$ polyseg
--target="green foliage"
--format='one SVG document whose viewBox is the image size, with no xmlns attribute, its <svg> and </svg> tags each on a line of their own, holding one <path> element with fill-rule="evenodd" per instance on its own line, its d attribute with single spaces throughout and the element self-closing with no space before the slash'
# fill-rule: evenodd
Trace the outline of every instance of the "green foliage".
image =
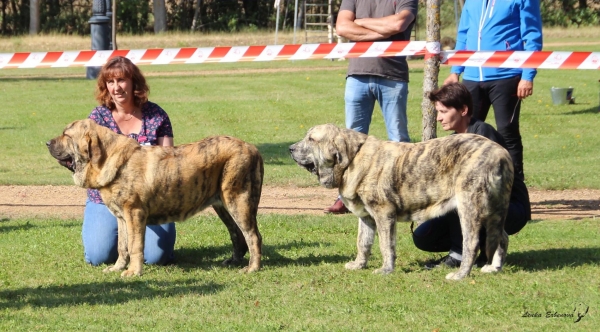
<svg viewBox="0 0 600 332">
<path fill-rule="evenodd" d="M 202 0 L 198 1 L 182 0 L 165 0 L 167 11 L 167 22 L 168 30 L 177 31 L 190 31 L 197 11 L 196 29 L 205 32 L 231 32 L 273 28 L 276 14 L 272 0 Z M 40 25 L 42 33 L 61 33 L 85 35 L 90 33 L 89 22 L 91 15 L 92 0 L 40 0 Z M 600 22 L 600 7 L 597 2 L 589 1 L 587 6 L 580 8 L 578 0 L 541 0 L 542 20 L 545 26 L 597 26 Z M 125 0 L 117 2 L 118 32 L 138 34 L 153 30 L 151 12 L 152 0 Z M 10 4 L 5 0 L 4 12 L 0 19 L 0 35 L 17 35 L 29 33 L 29 0 L 10 0 Z M 453 0 L 442 0 L 440 14 L 442 29 L 455 29 L 457 14 L 455 8 L 460 12 L 460 6 Z M 285 23 L 287 28 L 292 27 L 294 7 L 294 1 L 282 1 L 281 26 Z M 418 37 L 423 38 L 426 27 L 426 13 L 425 0 L 420 0 L 417 24 Z M 341 0 L 334 0 L 333 5 L 334 13 L 338 10 Z M 301 28 L 304 24 L 299 20 L 298 24 Z M 300 19 L 305 16 L 298 14 Z"/>
<path fill-rule="evenodd" d="M 92 4 L 92 0 L 64 1 L 66 0 L 39 0 L 40 4 L 40 32 L 48 33 L 71 34 L 75 34 L 82 35 L 90 32 L 90 30 L 88 22 L 91 16 Z M 28 32 L 28 26 L 22 26 L 23 32 Z M 30 1 L 22 0 L 27 3 Z M 29 25 L 29 16 L 27 22 Z"/>
<path fill-rule="evenodd" d="M 214 215 L 203 215 L 177 225 L 176 262 L 168 266 L 146 266 L 142 277 L 123 279 L 116 273 L 103 273 L 104 266 L 94 267 L 84 264 L 81 240 L 81 221 L 41 220 L 4 220 L 0 223 L 0 304 L 0 331 L 104 331 L 141 330 L 164 331 L 431 331 L 595 331 L 600 323 L 598 315 L 600 292 L 598 280 L 600 249 L 596 241 L 600 235 L 597 220 L 532 222 L 511 239 L 504 272 L 494 275 L 482 274 L 477 268 L 462 282 L 451 282 L 443 279 L 450 269 L 425 270 L 421 267 L 425 261 L 440 256 L 416 250 L 410 236 L 408 223 L 399 224 L 396 269 L 392 274 L 384 276 L 371 273 L 382 264 L 377 242 L 367 269 L 360 271 L 346 271 L 343 264 L 353 259 L 356 252 L 356 220 L 354 216 L 303 216 L 259 215 L 259 227 L 263 237 L 263 269 L 255 274 L 240 274 L 237 267 L 223 267 L 220 263 L 231 255 L 231 243 L 225 227 Z M 572 314 L 575 303 L 585 303 L 590 311 L 576 324 L 571 317 L 546 318 L 546 313 Z M 543 317 L 521 317 L 526 313 L 539 313 Z"/>
<path fill-rule="evenodd" d="M 563 0 L 559 1 L 555 0 L 541 0 L 541 8 L 542 20 L 545 26 L 559 26 L 563 27 L 580 26 L 596 26 L 600 24 L 600 6 L 596 3 L 591 3 L 595 6 L 587 6 L 583 8 L 579 6 L 579 0 Z"/>
<path fill-rule="evenodd" d="M 151 3 L 137 0 L 120 0 L 117 4 L 117 16 L 119 24 L 119 32 L 138 34 L 145 32 L 147 30 L 150 19 L 151 8 L 150 10 Z"/>
</svg>

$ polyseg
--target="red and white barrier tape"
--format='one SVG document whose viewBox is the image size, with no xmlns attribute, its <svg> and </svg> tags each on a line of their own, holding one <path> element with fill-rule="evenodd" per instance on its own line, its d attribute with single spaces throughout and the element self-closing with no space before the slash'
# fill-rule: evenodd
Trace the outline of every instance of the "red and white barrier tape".
<svg viewBox="0 0 600 332">
<path fill-rule="evenodd" d="M 553 51 L 540 51 L 536 52 L 526 51 L 491 51 L 487 52 L 481 51 L 476 52 L 472 51 L 446 51 L 440 53 L 442 63 L 449 65 L 479 67 L 510 68 L 562 69 L 600 69 L 600 52 L 575 52 Z"/>
<path fill-rule="evenodd" d="M 323 59 L 362 57 L 379 57 L 421 55 L 425 54 L 425 42 L 412 42 L 373 42 L 322 44 L 307 44 L 285 45 L 193 48 L 156 49 L 138 50 L 48 52 L 0 54 L 0 68 L 24 68 L 102 66 L 109 58 L 120 55 L 128 58 L 138 65 L 177 64 L 190 64 L 224 62 L 261 61 L 290 60 Z"/>
<path fill-rule="evenodd" d="M 148 49 L 136 50 L 92 51 L 39 52 L 19 53 L 0 53 L 0 68 L 16 68 L 79 67 L 102 66 L 109 58 L 120 55 L 128 58 L 138 65 L 218 63 L 231 62 L 322 59 L 370 57 L 412 56 L 440 54 L 442 64 L 462 66 L 513 68 L 568 69 L 600 69 L 600 52 L 554 52 L 542 51 L 538 52 L 518 51 L 439 51 L 439 43 L 419 41 L 405 41 L 401 42 L 368 42 L 324 44 L 308 44 L 194 48 Z"/>
</svg>

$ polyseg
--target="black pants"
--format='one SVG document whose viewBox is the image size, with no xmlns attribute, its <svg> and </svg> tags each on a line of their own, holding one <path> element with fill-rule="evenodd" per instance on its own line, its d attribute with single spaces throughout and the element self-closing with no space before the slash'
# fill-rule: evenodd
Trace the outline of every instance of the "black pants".
<svg viewBox="0 0 600 332">
<path fill-rule="evenodd" d="M 463 239 L 458 215 L 455 210 L 445 215 L 434 219 L 426 221 L 413 230 L 413 241 L 416 247 L 424 251 L 433 252 L 446 252 L 451 251 L 462 254 L 462 241 Z M 504 229 L 508 235 L 512 235 L 520 231 L 526 224 L 528 220 L 526 212 L 526 208 L 521 202 L 515 201 L 511 201 L 509 207 Z M 485 248 L 485 238 L 486 240 L 485 228 L 480 233 L 480 248 Z M 481 252 L 485 255 L 485 249 Z"/>
<path fill-rule="evenodd" d="M 471 93 L 473 100 L 473 117 L 482 121 L 486 120 L 490 107 L 493 106 L 496 123 L 496 129 L 503 137 L 505 141 L 507 149 L 511 155 L 515 168 L 515 176 L 523 177 L 523 148 L 519 125 L 521 102 L 517 95 L 518 85 L 521 79 L 520 75 L 512 78 L 481 82 L 463 80 L 463 83 Z"/>
</svg>

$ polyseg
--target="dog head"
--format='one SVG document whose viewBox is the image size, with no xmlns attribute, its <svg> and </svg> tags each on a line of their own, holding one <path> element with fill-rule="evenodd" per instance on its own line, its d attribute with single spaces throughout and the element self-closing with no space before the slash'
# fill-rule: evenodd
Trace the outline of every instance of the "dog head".
<svg viewBox="0 0 600 332">
<path fill-rule="evenodd" d="M 303 140 L 291 145 L 289 149 L 292 157 L 296 163 L 317 176 L 321 185 L 327 188 L 336 188 L 340 187 L 344 173 L 367 138 L 367 135 L 351 130 L 339 128 L 331 124 L 325 124 L 310 128 Z"/>
<path fill-rule="evenodd" d="M 99 183 L 99 175 L 103 165 L 107 157 L 105 146 L 105 142 L 100 138 L 104 136 L 119 135 L 95 123 L 92 119 L 81 120 L 75 121 L 66 126 L 61 135 L 52 139 L 46 143 L 50 153 L 60 164 L 73 172 L 73 178 L 76 185 L 87 188 L 98 188 L 104 184 Z"/>
</svg>

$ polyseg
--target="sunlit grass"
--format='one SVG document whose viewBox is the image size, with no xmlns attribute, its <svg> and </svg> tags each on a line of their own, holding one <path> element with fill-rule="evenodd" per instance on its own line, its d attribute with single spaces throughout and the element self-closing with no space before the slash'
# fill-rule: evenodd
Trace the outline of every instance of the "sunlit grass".
<svg viewBox="0 0 600 332">
<path fill-rule="evenodd" d="M 599 324 L 600 285 L 598 280 L 600 249 L 596 240 L 600 235 L 597 221 L 543 221 L 527 225 L 518 235 L 512 236 L 504 272 L 487 276 L 476 269 L 462 282 L 451 282 L 444 279 L 449 269 L 425 270 L 422 266 L 425 261 L 438 256 L 417 250 L 411 240 L 408 223 L 399 224 L 396 271 L 386 276 L 371 273 L 382 264 L 377 242 L 367 269 L 362 271 L 346 271 L 343 265 L 355 256 L 356 220 L 354 216 L 294 216 L 260 215 L 259 225 L 263 238 L 263 270 L 249 275 L 238 273 L 238 267 L 222 267 L 221 262 L 231 254 L 231 244 L 224 225 L 214 216 L 205 215 L 177 225 L 176 263 L 168 266 L 146 266 L 142 277 L 123 279 L 116 273 L 102 273 L 103 267 L 92 267 L 84 263 L 80 235 L 81 221 L 17 220 L 0 222 L 0 299 L 0 331 L 134 330 L 173 331 L 272 331 L 276 330 L 295 331 L 533 331 L 564 330 L 593 331 Z M 580 322 L 574 323 L 572 317 L 546 318 L 546 313 L 572 314 L 576 303 L 584 303 L 590 310 Z M 537 318 L 521 317 L 527 312 L 542 314 Z"/>
</svg>

